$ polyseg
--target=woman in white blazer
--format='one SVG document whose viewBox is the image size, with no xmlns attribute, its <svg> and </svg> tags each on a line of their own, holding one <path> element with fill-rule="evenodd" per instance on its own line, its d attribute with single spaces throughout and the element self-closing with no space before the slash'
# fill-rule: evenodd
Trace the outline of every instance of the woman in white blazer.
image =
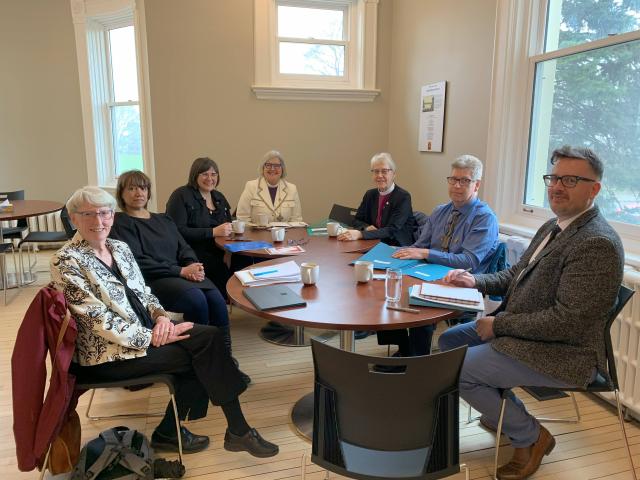
<svg viewBox="0 0 640 480">
<path fill-rule="evenodd" d="M 247 182 L 240 198 L 235 216 L 241 220 L 257 223 L 257 214 L 268 214 L 270 222 L 295 222 L 302 221 L 302 214 L 300 201 L 296 186 L 285 180 L 286 174 L 286 166 L 281 154 L 277 150 L 267 152 L 260 165 L 260 176 L 256 179 Z"/>
</svg>

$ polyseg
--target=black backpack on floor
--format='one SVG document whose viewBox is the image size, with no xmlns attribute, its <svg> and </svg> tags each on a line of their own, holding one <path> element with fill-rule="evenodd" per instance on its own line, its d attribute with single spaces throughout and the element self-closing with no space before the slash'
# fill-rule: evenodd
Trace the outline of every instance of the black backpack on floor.
<svg viewBox="0 0 640 480">
<path fill-rule="evenodd" d="M 118 426 L 100 433 L 98 438 L 93 439 L 84 446 L 80 453 L 80 457 L 71 477 L 71 480 L 136 480 L 140 479 L 149 480 L 154 478 L 153 459 L 153 450 L 150 446 L 146 437 L 141 433 L 123 426 Z"/>
</svg>

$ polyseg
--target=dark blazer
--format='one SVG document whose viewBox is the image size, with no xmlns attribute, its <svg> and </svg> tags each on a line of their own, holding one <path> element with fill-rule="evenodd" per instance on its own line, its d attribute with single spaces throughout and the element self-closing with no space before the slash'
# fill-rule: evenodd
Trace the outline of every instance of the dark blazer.
<svg viewBox="0 0 640 480">
<path fill-rule="evenodd" d="M 366 227 L 375 224 L 378 211 L 378 190 L 374 188 L 366 192 L 358 209 L 353 224 L 355 228 L 362 231 L 364 239 L 379 239 L 391 245 L 407 246 L 414 243 L 414 231 L 417 227 L 413 214 L 410 193 L 396 185 L 384 205 L 381 220 L 382 227 L 372 231 L 365 231 Z"/>
<path fill-rule="evenodd" d="M 183 237 L 199 254 L 197 244 L 204 244 L 211 248 L 213 235 L 212 228 L 232 220 L 230 206 L 223 194 L 216 190 L 212 191 L 212 199 L 216 209 L 214 213 L 210 214 L 205 201 L 200 192 L 190 186 L 186 185 L 175 190 L 171 195 L 166 205 L 166 212 L 174 221 Z"/>
<path fill-rule="evenodd" d="M 538 231 L 518 263 L 509 269 L 492 274 L 475 276 L 477 288 L 482 292 L 492 295 L 505 295 L 505 299 L 498 309 L 493 326 L 495 337 L 491 344 L 494 349 L 524 363 L 533 369 L 572 385 L 585 386 L 590 382 L 594 366 L 602 373 L 607 372 L 603 333 L 606 321 L 613 310 L 623 275 L 624 253 L 620 238 L 595 206 L 577 218 L 529 263 L 532 254 L 555 226 L 556 218 L 546 222 Z"/>
</svg>

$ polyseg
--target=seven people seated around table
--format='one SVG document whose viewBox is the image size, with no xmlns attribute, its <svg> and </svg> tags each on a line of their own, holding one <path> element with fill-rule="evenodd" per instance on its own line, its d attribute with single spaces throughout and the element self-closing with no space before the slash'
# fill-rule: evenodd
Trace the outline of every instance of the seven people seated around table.
<svg viewBox="0 0 640 480">
<path fill-rule="evenodd" d="M 55 288 L 63 293 L 78 330 L 72 370 L 80 382 L 111 381 L 161 373 L 176 374 L 176 399 L 179 419 L 198 419 L 206 416 L 209 401 L 221 407 L 228 424 L 223 447 L 230 451 L 245 451 L 257 457 L 269 457 L 278 454 L 278 447 L 262 438 L 258 432 L 249 426 L 243 414 L 238 397 L 248 387 L 231 357 L 224 329 L 211 325 L 203 325 L 190 322 L 172 323 L 156 296 L 151 293 L 131 249 L 126 243 L 109 238 L 114 217 L 115 201 L 111 195 L 98 187 L 84 187 L 75 192 L 68 201 L 66 206 L 77 229 L 76 235 L 51 258 L 51 275 Z M 152 434 L 151 445 L 156 450 L 178 451 L 173 407 L 170 401 L 164 416 Z M 181 433 L 182 448 L 186 454 L 206 449 L 210 438 L 194 434 L 182 426 Z M 158 216 L 154 226 L 171 229 L 172 225 Z M 195 278 L 202 278 L 195 268 Z M 139 205 L 145 204 L 139 196 Z"/>
<path fill-rule="evenodd" d="M 396 166 L 389 154 L 377 154 L 370 160 L 375 188 L 366 192 L 356 215 L 355 228 L 341 233 L 340 241 L 375 238 L 400 247 L 394 255 L 399 258 L 418 258 L 456 268 L 444 278 L 444 283 L 477 288 L 484 294 L 504 296 L 501 306 L 488 316 L 450 328 L 439 339 L 441 351 L 469 344 L 460 379 L 461 396 L 482 414 L 481 423 L 491 429 L 497 426 L 502 390 L 522 385 L 554 387 L 585 386 L 606 369 L 603 334 L 606 318 L 613 310 L 625 260 L 621 241 L 593 203 L 601 188 L 603 164 L 590 149 L 565 146 L 551 153 L 552 173 L 544 176 L 550 207 L 556 216 L 541 227 L 517 264 L 496 273 L 486 272 L 497 247 L 498 224 L 493 211 L 477 197 L 483 168 L 479 159 L 465 154 L 454 161 L 448 181 L 450 202 L 436 207 L 419 230 L 415 229 L 410 194 L 395 184 Z M 115 203 L 107 193 L 93 186 L 77 190 L 66 205 L 79 232 L 51 259 L 52 279 L 63 293 L 79 326 L 75 371 L 83 379 L 114 380 L 161 372 L 178 373 L 185 384 L 178 391 L 179 417 L 203 418 L 209 401 L 221 406 L 228 422 L 224 448 L 234 451 L 244 450 L 256 456 L 274 456 L 279 450 L 247 425 L 237 398 L 247 385 L 231 356 L 228 319 L 221 296 L 229 272 L 225 271 L 221 288 L 213 278 L 220 264 L 212 237 L 228 235 L 231 217 L 227 200 L 216 189 L 220 179 L 218 165 L 206 158 L 193 162 L 188 185 L 175 190 L 166 208 L 169 216 L 147 212 L 150 180 L 138 171 L 122 175 L 117 189 L 122 213 L 117 215 L 113 234 L 127 243 L 109 238 Z M 498 479 L 513 480 L 526 478 L 537 470 L 543 457 L 555 447 L 553 436 L 529 413 L 513 393 L 508 397 L 503 428 L 514 446 L 513 458 L 498 469 Z M 237 212 L 254 221 L 256 212 L 269 214 L 272 220 L 302 220 L 297 188 L 283 179 L 286 171 L 281 155 L 270 151 L 261 164 L 261 178 L 248 182 Z M 412 328 L 410 341 L 400 339 L 401 355 L 428 354 L 432 332 Z M 155 448 L 177 448 L 171 407 L 151 437 Z M 183 430 L 185 451 L 198 451 L 207 447 L 209 439 Z M 161 305 L 185 313 L 185 323 L 172 323 Z"/>
</svg>

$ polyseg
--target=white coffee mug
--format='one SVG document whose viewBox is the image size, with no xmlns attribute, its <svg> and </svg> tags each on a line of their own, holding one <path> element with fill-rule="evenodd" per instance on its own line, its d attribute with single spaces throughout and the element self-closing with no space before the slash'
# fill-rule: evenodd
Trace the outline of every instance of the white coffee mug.
<svg viewBox="0 0 640 480">
<path fill-rule="evenodd" d="M 310 262 L 302 263 L 300 267 L 302 280 L 304 284 L 309 285 L 313 285 L 317 283 L 319 279 L 319 265 L 315 263 Z"/>
<path fill-rule="evenodd" d="M 339 233 L 340 228 L 340 224 L 337 222 L 328 222 L 326 226 L 327 226 L 327 232 L 330 237 L 334 237 L 338 235 Z"/>
<path fill-rule="evenodd" d="M 268 226 L 269 222 L 269 215 L 264 213 L 258 213 L 256 217 L 258 226 L 264 227 Z"/>
<path fill-rule="evenodd" d="M 284 240 L 285 236 L 285 229 L 282 227 L 279 227 L 271 229 L 271 235 L 272 241 L 277 242 L 281 242 Z"/>
<path fill-rule="evenodd" d="M 236 233 L 240 234 L 244 233 L 245 227 L 245 221 L 241 220 L 233 220 L 232 223 L 232 229 L 234 233 Z"/>
<path fill-rule="evenodd" d="M 354 264 L 354 272 L 356 281 L 361 283 L 365 283 L 370 281 L 373 277 L 373 262 L 365 261 L 356 261 Z"/>
</svg>

